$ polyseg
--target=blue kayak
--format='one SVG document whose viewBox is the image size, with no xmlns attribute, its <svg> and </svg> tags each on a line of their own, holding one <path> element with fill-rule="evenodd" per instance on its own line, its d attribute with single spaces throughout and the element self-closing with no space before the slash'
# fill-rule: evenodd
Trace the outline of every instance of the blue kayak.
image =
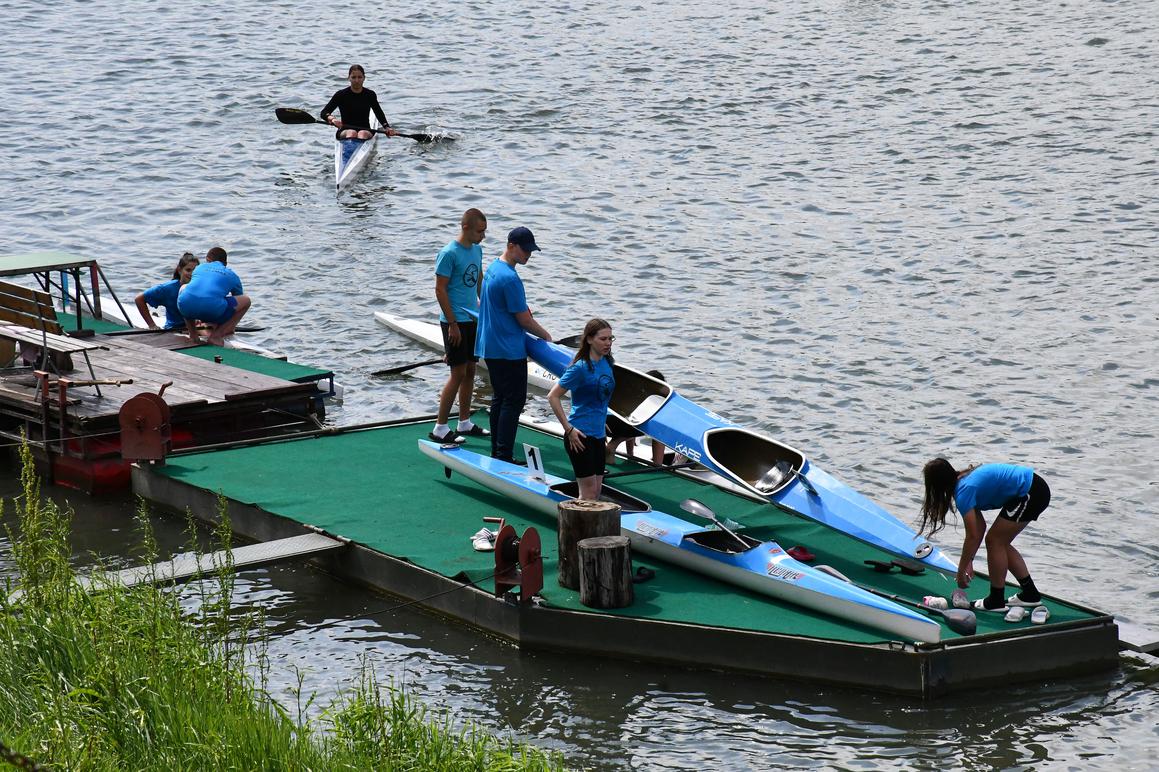
<svg viewBox="0 0 1159 772">
<path fill-rule="evenodd" d="M 812 463 L 801 451 L 752 430 L 744 428 L 678 394 L 670 385 L 636 370 L 617 364 L 613 366 L 616 383 L 609 411 L 643 433 L 759 497 L 888 552 L 948 574 L 955 574 L 958 566 L 941 551 L 887 511 Z M 526 346 L 529 357 L 548 371 L 560 376 L 575 355 L 573 350 L 526 335 Z"/>
<path fill-rule="evenodd" d="M 761 541 L 715 528 L 706 528 L 652 509 L 648 503 L 604 485 L 604 496 L 621 506 L 621 534 L 630 538 L 633 550 L 743 588 L 784 601 L 887 632 L 903 641 L 939 642 L 942 625 L 922 614 L 793 559 L 775 541 Z M 534 510 L 556 518 L 558 504 L 576 497 L 577 483 L 548 474 L 539 480 L 528 468 L 484 456 L 456 445 L 445 445 L 419 439 L 419 450 L 444 466 L 448 473 L 457 472 Z"/>
</svg>

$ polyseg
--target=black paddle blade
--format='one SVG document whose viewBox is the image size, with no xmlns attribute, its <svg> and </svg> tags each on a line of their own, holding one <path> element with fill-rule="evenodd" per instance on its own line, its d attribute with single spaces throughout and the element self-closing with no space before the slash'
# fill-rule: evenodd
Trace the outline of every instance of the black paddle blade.
<svg viewBox="0 0 1159 772">
<path fill-rule="evenodd" d="M 377 377 L 388 376 L 398 374 L 423 366 L 445 362 L 444 358 L 440 357 L 423 361 L 372 372 L 372 376 Z"/>
<path fill-rule="evenodd" d="M 316 119 L 310 114 L 304 110 L 293 108 L 279 107 L 275 109 L 276 118 L 282 123 L 294 125 L 301 124 L 324 123 L 323 121 Z"/>
<path fill-rule="evenodd" d="M 581 343 L 583 338 L 582 334 L 570 336 L 553 341 L 558 345 L 570 348 L 578 348 Z"/>
<path fill-rule="evenodd" d="M 429 143 L 434 142 L 440 138 L 430 134 L 422 133 L 407 133 L 397 132 L 397 135 L 410 138 L 420 143 Z"/>
<path fill-rule="evenodd" d="M 967 636 L 971 636 L 976 633 L 977 623 L 976 615 L 971 611 L 963 609 L 951 609 L 947 610 L 931 609 L 925 607 L 929 610 L 935 611 L 943 616 L 951 630 L 961 635 Z"/>
</svg>

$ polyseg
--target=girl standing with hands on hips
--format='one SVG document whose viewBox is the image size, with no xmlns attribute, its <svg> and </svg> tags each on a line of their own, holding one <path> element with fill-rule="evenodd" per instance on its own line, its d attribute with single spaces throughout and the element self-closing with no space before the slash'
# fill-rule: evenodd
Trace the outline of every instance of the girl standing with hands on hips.
<svg viewBox="0 0 1159 772">
<path fill-rule="evenodd" d="M 957 574 L 958 587 L 966 588 L 974 575 L 973 560 L 984 539 L 986 545 L 990 590 L 988 597 L 975 601 L 974 608 L 981 611 L 1005 611 L 1008 606 L 1038 607 L 1042 600 L 1023 558 L 1012 542 L 1030 521 L 1036 520 L 1049 504 L 1051 495 L 1047 483 L 1029 467 L 1007 464 L 982 464 L 958 471 L 945 458 L 935 458 L 924 466 L 925 495 L 922 510 L 921 533 L 929 526 L 931 536 L 944 526 L 947 513 L 953 504 L 964 519 L 966 532 Z M 1020 585 L 1020 592 L 1005 598 L 1005 577 L 1010 570 Z M 988 531 L 982 510 L 1000 509 Z"/>
<path fill-rule="evenodd" d="M 579 499 L 598 500 L 602 489 L 605 459 L 606 424 L 608 408 L 615 385 L 612 364 L 611 350 L 614 339 L 609 322 L 594 317 L 585 325 L 582 342 L 572 363 L 549 392 L 548 400 L 557 418 L 564 427 L 564 446 L 571 460 L 579 489 Z M 570 390 L 572 405 L 570 413 L 565 415 L 561 400 L 562 396 Z"/>
</svg>

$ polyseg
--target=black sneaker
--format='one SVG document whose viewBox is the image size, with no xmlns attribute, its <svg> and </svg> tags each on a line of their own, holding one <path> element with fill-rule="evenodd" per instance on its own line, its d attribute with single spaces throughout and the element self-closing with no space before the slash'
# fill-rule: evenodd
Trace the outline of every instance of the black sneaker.
<svg viewBox="0 0 1159 772">
<path fill-rule="evenodd" d="M 451 429 L 446 435 L 440 437 L 432 431 L 428 435 L 429 439 L 434 442 L 445 445 L 460 445 L 466 442 L 466 438 Z"/>
</svg>

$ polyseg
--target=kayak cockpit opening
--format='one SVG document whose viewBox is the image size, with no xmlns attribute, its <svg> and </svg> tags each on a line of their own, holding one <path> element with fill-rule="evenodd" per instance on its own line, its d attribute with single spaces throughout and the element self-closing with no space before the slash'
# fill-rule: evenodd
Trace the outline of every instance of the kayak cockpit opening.
<svg viewBox="0 0 1159 772">
<path fill-rule="evenodd" d="M 610 486 L 604 485 L 601 491 L 600 500 L 618 505 L 622 512 L 647 512 L 652 510 L 649 503 Z M 567 481 L 551 486 L 551 490 L 571 498 L 578 498 L 579 494 L 578 483 L 574 481 Z"/>
<path fill-rule="evenodd" d="M 737 478 L 762 495 L 769 496 L 790 484 L 804 467 L 805 457 L 800 451 L 744 429 L 726 427 L 707 431 L 704 438 L 705 448 L 710 458 L 721 468 L 729 471 Z"/>
<path fill-rule="evenodd" d="M 707 549 L 727 554 L 741 554 L 759 546 L 762 542 L 742 534 L 733 535 L 721 530 L 716 529 L 685 534 L 684 539 Z M 741 549 L 738 538 L 748 545 L 748 549 Z"/>
<path fill-rule="evenodd" d="M 609 409 L 629 424 L 636 427 L 651 418 L 665 403 L 673 391 L 665 382 L 643 373 L 615 364 L 613 370 L 616 383 Z"/>
</svg>

